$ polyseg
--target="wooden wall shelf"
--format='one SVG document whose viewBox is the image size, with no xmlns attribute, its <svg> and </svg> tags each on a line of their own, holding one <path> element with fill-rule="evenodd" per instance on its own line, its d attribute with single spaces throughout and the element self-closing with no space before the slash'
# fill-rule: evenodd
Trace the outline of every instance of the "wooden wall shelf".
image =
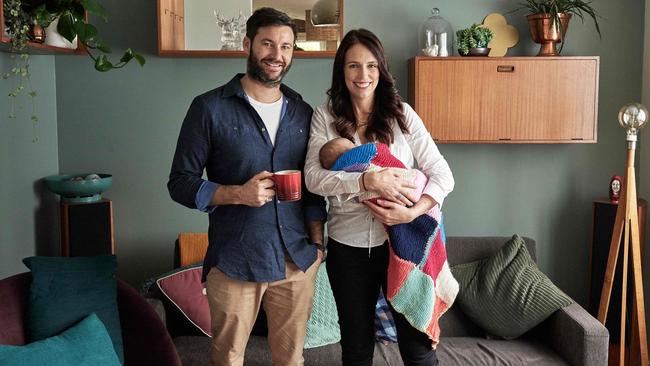
<svg viewBox="0 0 650 366">
<path fill-rule="evenodd" d="M 436 142 L 443 143 L 597 143 L 597 120 L 599 57 L 595 56 L 579 57 L 507 57 L 499 58 L 477 57 L 447 57 L 443 58 L 417 57 L 409 60 L 409 100 Z"/>
</svg>

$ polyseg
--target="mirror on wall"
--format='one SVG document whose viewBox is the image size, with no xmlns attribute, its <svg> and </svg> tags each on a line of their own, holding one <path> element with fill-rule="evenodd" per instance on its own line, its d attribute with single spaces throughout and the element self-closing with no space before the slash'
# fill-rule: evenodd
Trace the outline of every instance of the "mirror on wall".
<svg viewBox="0 0 650 366">
<path fill-rule="evenodd" d="M 244 57 L 242 42 L 245 35 L 245 23 L 254 10 L 263 7 L 272 7 L 287 13 L 297 24 L 298 32 L 294 57 L 333 57 L 340 42 L 343 26 L 343 0 L 158 0 L 158 53 L 163 56 L 212 57 Z"/>
</svg>

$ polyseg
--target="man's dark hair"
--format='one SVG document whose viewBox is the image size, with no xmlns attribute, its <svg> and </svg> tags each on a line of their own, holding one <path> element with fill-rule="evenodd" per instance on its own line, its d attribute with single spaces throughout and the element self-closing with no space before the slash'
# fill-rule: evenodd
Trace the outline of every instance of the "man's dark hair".
<svg viewBox="0 0 650 366">
<path fill-rule="evenodd" d="M 246 23 L 246 35 L 250 40 L 252 42 L 257 33 L 259 28 L 269 26 L 288 26 L 292 29 L 294 37 L 294 42 L 297 37 L 297 27 L 294 21 L 285 13 L 275 9 L 267 7 L 263 7 L 256 10 L 249 18 Z"/>
</svg>

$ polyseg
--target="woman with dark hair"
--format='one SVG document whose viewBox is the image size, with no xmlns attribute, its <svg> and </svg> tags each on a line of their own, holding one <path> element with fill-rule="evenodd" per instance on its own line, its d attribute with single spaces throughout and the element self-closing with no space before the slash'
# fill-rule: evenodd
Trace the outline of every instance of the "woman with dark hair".
<svg viewBox="0 0 650 366">
<path fill-rule="evenodd" d="M 329 202 L 327 271 L 337 306 L 341 331 L 342 365 L 372 365 L 374 346 L 374 312 L 380 289 L 386 290 L 389 250 L 384 227 L 410 222 L 441 203 L 454 186 L 451 170 L 431 138 L 422 121 L 410 106 L 402 102 L 394 86 L 394 80 L 389 70 L 382 44 L 372 32 L 362 29 L 349 31 L 339 46 L 334 62 L 331 88 L 327 91 L 328 101 L 314 111 L 305 168 L 305 179 L 308 191 L 328 197 Z M 399 170 L 380 169 L 359 173 L 326 170 L 319 163 L 319 150 L 328 141 L 339 137 L 347 138 L 356 145 L 372 142 L 381 142 L 389 146 L 391 153 L 409 167 L 418 166 L 428 179 L 421 198 L 416 202 L 410 192 L 416 186 L 402 178 Z M 400 353 L 405 365 L 437 365 L 435 345 L 429 337 L 415 328 L 399 313 L 390 307 L 396 324 Z M 383 197 L 374 203 L 367 201 L 360 203 L 354 198 L 366 191 L 375 191 Z"/>
</svg>

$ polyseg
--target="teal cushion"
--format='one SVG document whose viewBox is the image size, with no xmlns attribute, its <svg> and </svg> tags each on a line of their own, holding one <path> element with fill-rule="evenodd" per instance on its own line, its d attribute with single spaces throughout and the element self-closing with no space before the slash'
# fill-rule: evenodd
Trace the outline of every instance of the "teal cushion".
<svg viewBox="0 0 650 366">
<path fill-rule="evenodd" d="M 118 366 L 120 362 L 115 352 L 110 338 L 105 327 L 96 314 L 92 313 L 80 322 L 58 335 L 22 346 L 16 346 L 0 345 L 0 358 L 3 366 L 34 366 L 38 365 L 59 366 L 99 365 Z"/>
<path fill-rule="evenodd" d="M 32 270 L 32 281 L 29 292 L 27 319 L 27 335 L 30 342 L 37 341 L 57 335 L 94 312 L 104 324 L 110 336 L 119 359 L 123 361 L 123 350 L 120 323 L 117 305 L 117 286 L 114 274 L 117 265 L 115 255 L 90 257 L 30 257 L 23 260 L 26 266 Z"/>
<path fill-rule="evenodd" d="M 338 315 L 335 302 L 329 281 L 326 269 L 326 262 L 322 262 L 319 267 L 316 278 L 312 309 L 307 325 L 307 330 L 304 347 L 305 349 L 317 347 L 340 342 L 340 330 L 338 322 Z"/>
<path fill-rule="evenodd" d="M 459 283 L 459 293 L 456 301 L 466 315 L 489 334 L 507 339 L 512 339 L 520 336 L 544 320 L 559 309 L 573 303 L 572 299 L 555 286 L 538 268 L 528 252 L 524 240 L 515 234 L 501 249 L 492 256 L 478 261 L 452 266 L 452 272 Z"/>
</svg>

